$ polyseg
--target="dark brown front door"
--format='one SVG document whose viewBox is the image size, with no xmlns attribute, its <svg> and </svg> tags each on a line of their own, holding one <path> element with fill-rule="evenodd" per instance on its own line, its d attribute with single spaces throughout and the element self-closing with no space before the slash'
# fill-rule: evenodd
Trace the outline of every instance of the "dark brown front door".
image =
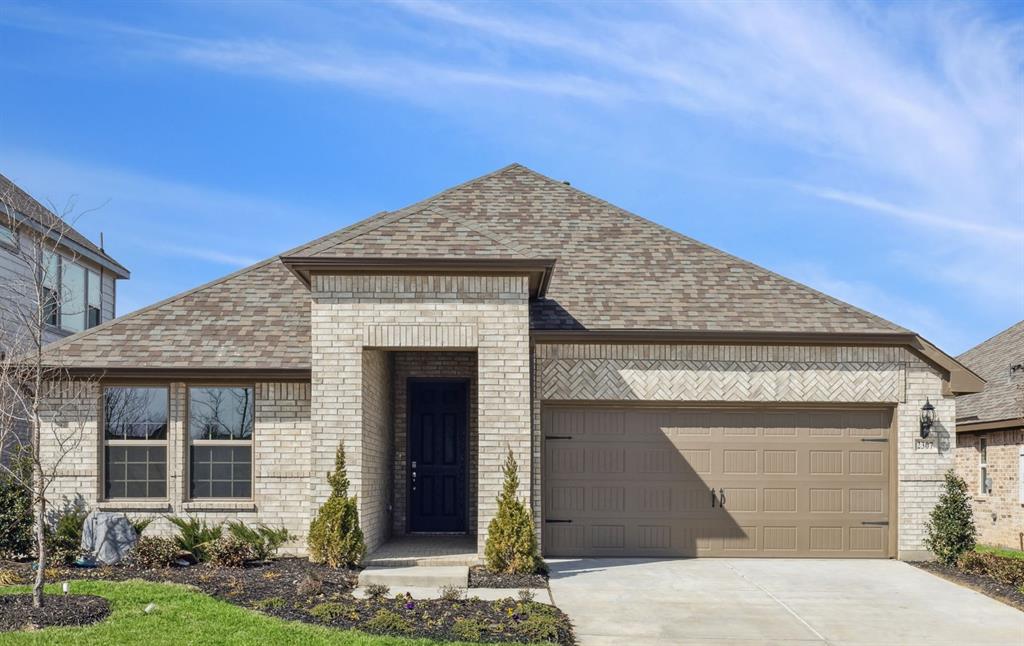
<svg viewBox="0 0 1024 646">
<path fill-rule="evenodd" d="M 409 449 L 409 529 L 413 532 L 466 532 L 466 468 L 468 413 L 468 386 L 465 380 L 411 380 L 408 387 L 409 399 L 408 433 Z"/>
</svg>

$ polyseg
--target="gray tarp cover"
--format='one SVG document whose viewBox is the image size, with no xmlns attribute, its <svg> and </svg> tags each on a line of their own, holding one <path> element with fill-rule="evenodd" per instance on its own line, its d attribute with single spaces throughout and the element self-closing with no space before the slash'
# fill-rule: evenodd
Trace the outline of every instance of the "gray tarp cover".
<svg viewBox="0 0 1024 646">
<path fill-rule="evenodd" d="M 126 517 L 122 513 L 91 511 L 84 522 L 81 547 L 84 554 L 91 557 L 99 563 L 107 565 L 115 564 L 121 561 L 135 544 L 137 540 L 137 533 Z"/>
</svg>

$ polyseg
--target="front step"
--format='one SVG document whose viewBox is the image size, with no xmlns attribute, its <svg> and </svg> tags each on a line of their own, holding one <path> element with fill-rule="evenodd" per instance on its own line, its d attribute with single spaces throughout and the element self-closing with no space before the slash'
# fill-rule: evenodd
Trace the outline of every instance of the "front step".
<svg viewBox="0 0 1024 646">
<path fill-rule="evenodd" d="M 469 567 L 464 566 L 424 566 L 402 567 L 385 567 L 371 566 L 366 568 L 359 574 L 358 585 L 362 587 L 373 584 L 380 584 L 392 587 L 405 587 L 428 588 L 436 589 L 442 586 L 455 586 L 464 588 L 468 587 Z"/>
</svg>

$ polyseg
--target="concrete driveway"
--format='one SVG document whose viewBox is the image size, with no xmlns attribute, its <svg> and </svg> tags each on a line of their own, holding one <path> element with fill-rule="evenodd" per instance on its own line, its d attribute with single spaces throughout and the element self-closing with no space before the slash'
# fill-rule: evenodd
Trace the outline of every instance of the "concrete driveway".
<svg viewBox="0 0 1024 646">
<path fill-rule="evenodd" d="M 577 559 L 549 561 L 552 600 L 572 618 L 582 645 L 625 644 L 750 645 L 794 646 L 829 645 L 900 646 L 1024 645 L 1024 614 L 1013 608 L 901 562 L 881 560 L 829 560 L 723 559 L 662 560 L 632 559 Z"/>
</svg>

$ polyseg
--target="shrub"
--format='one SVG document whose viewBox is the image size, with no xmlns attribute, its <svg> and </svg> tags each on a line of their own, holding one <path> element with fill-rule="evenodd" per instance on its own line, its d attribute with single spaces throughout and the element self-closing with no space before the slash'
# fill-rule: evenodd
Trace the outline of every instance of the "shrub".
<svg viewBox="0 0 1024 646">
<path fill-rule="evenodd" d="M 0 559 L 11 559 L 29 555 L 34 551 L 32 498 L 30 489 L 23 484 L 31 481 L 31 462 L 21 453 L 12 454 L 8 467 L 10 472 L 0 469 Z"/>
<path fill-rule="evenodd" d="M 531 642 L 557 642 L 559 633 L 559 622 L 557 617 L 547 614 L 532 614 L 516 626 L 516 632 L 526 638 Z"/>
<path fill-rule="evenodd" d="M 141 537 L 148 526 L 153 522 L 153 518 L 136 518 L 134 519 L 126 517 L 129 523 L 132 526 L 136 533 L 137 537 Z"/>
<path fill-rule="evenodd" d="M 220 525 L 210 525 L 205 521 L 192 517 L 185 518 L 170 516 L 166 516 L 167 520 L 177 528 L 178 532 L 174 539 L 179 549 L 189 553 L 199 561 L 207 560 L 207 548 L 221 538 L 223 531 Z"/>
<path fill-rule="evenodd" d="M 263 524 L 253 527 L 248 526 L 239 521 L 230 521 L 228 525 L 228 530 L 231 535 L 238 540 L 249 545 L 255 555 L 255 560 L 265 561 L 275 554 L 282 545 L 293 537 L 285 527 L 275 529 Z"/>
<path fill-rule="evenodd" d="M 456 602 L 464 600 L 466 596 L 466 591 L 465 589 L 455 585 L 447 585 L 439 587 L 439 596 L 441 600 L 452 602 Z"/>
<path fill-rule="evenodd" d="M 531 603 L 535 601 L 536 595 L 534 591 L 529 589 L 520 589 L 517 594 L 518 600 L 523 603 Z"/>
<path fill-rule="evenodd" d="M 365 589 L 366 597 L 373 600 L 380 600 L 385 598 L 389 594 L 390 588 L 384 584 L 369 584 Z"/>
<path fill-rule="evenodd" d="M 380 609 L 373 617 L 363 624 L 362 628 L 372 632 L 384 634 L 406 634 L 411 632 L 411 626 L 408 621 L 395 611 L 387 609 Z"/>
<path fill-rule="evenodd" d="M 348 497 L 348 481 L 345 468 L 345 458 L 343 447 L 337 449 L 335 471 L 327 477 L 332 489 L 330 496 L 319 509 L 315 518 L 310 525 L 308 543 L 311 560 L 326 564 L 332 567 L 349 567 L 359 565 L 365 552 L 364 537 L 359 525 L 357 502 L 355 497 Z"/>
<path fill-rule="evenodd" d="M 205 552 L 208 563 L 223 567 L 242 567 L 247 562 L 256 560 L 256 555 L 251 545 L 242 541 L 231 535 L 226 535 L 206 545 Z"/>
<path fill-rule="evenodd" d="M 310 610 L 310 614 L 322 621 L 329 622 L 337 618 L 344 616 L 349 608 L 345 604 L 337 602 L 326 602 L 317 605 Z"/>
<path fill-rule="evenodd" d="M 88 513 L 84 508 L 74 507 L 66 510 L 58 516 L 52 528 L 48 529 L 46 536 L 47 549 L 51 563 L 55 565 L 73 563 L 81 553 L 81 544 L 84 521 Z"/>
<path fill-rule="evenodd" d="M 485 563 L 487 570 L 493 573 L 520 574 L 533 573 L 536 569 L 539 557 L 532 515 L 528 506 L 516 496 L 519 483 L 516 461 L 510 448 L 503 467 L 504 477 L 503 489 L 498 498 L 498 508 L 495 516 L 489 524 L 485 550 Z"/>
<path fill-rule="evenodd" d="M 461 640 L 472 642 L 480 641 L 486 627 L 484 623 L 476 619 L 468 618 L 462 618 L 456 620 L 453 624 L 451 629 L 454 636 Z"/>
<path fill-rule="evenodd" d="M 0 568 L 0 586 L 4 586 L 15 585 L 23 583 L 23 578 L 17 570 Z"/>
<path fill-rule="evenodd" d="M 951 470 L 945 474 L 945 491 L 930 515 L 930 519 L 926 524 L 925 546 L 934 554 L 938 560 L 947 565 L 954 565 L 960 556 L 974 548 L 976 531 L 968 496 L 966 483 Z"/>
<path fill-rule="evenodd" d="M 1009 558 L 987 553 L 965 552 L 957 562 L 957 567 L 962 571 L 972 574 L 988 576 L 1000 582 L 1017 587 L 1024 584 L 1024 560 Z"/>
<path fill-rule="evenodd" d="M 260 600 L 254 603 L 254 607 L 261 610 L 265 610 L 280 609 L 282 608 L 287 604 L 283 598 L 274 596 Z"/>
<path fill-rule="evenodd" d="M 143 536 L 139 538 L 136 544 L 132 549 L 128 557 L 129 561 L 136 566 L 148 569 L 170 567 L 178 557 L 179 550 L 174 540 L 164 537 Z"/>
</svg>

